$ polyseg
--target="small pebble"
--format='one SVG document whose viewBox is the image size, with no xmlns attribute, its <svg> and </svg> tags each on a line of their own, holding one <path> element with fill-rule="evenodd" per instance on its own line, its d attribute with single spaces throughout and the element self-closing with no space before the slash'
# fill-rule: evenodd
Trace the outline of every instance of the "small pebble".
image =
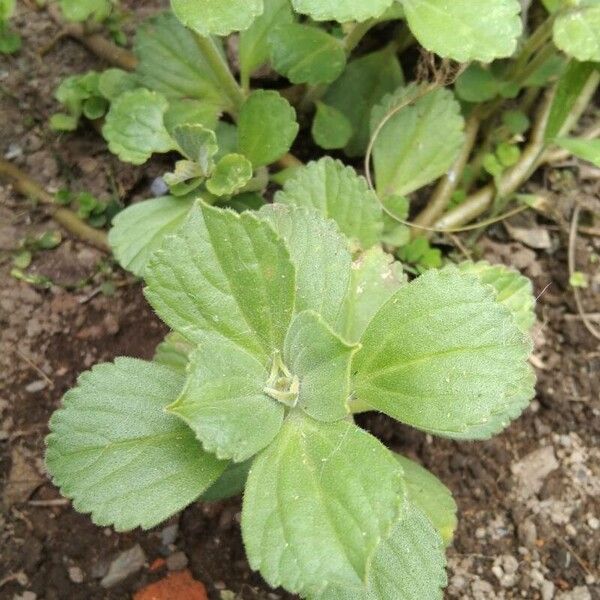
<svg viewBox="0 0 600 600">
<path fill-rule="evenodd" d="M 541 586 L 541 592 L 542 600 L 551 600 L 554 598 L 555 590 L 555 586 L 553 582 L 546 580 L 544 580 Z"/>
<path fill-rule="evenodd" d="M 184 552 L 179 551 L 167 557 L 166 561 L 167 567 L 170 571 L 178 571 L 182 570 L 186 568 L 188 564 L 188 559 Z"/>
<path fill-rule="evenodd" d="M 76 566 L 71 566 L 68 570 L 69 579 L 74 583 L 79 584 L 84 581 L 84 575 L 82 569 Z"/>
<path fill-rule="evenodd" d="M 40 391 L 41 391 L 47 387 L 47 382 L 44 380 L 37 380 L 32 382 L 25 387 L 25 390 L 29 393 L 36 393 Z"/>
<path fill-rule="evenodd" d="M 590 516 L 587 521 L 588 524 L 591 529 L 595 531 L 599 529 L 600 529 L 600 520 L 594 516 Z"/>
</svg>

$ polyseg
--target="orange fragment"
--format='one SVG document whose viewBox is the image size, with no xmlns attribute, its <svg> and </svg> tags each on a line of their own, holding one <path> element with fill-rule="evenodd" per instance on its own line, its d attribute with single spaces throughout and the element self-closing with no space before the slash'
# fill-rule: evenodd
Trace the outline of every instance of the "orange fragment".
<svg viewBox="0 0 600 600">
<path fill-rule="evenodd" d="M 149 571 L 151 572 L 155 572 L 159 570 L 166 565 L 166 560 L 163 558 L 158 558 L 153 561 L 149 567 Z"/>
<path fill-rule="evenodd" d="M 184 570 L 172 573 L 163 579 L 149 585 L 135 593 L 133 600 L 208 600 L 208 596 L 205 588 L 203 584 L 193 578 L 189 570 Z"/>
</svg>

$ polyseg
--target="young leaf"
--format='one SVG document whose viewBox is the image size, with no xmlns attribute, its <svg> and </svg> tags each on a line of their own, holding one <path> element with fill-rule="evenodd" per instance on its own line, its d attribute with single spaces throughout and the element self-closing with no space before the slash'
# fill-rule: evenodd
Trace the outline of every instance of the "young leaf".
<svg viewBox="0 0 600 600">
<path fill-rule="evenodd" d="M 462 100 L 473 103 L 485 102 L 493 99 L 500 94 L 503 84 L 501 80 L 497 78 L 491 70 L 477 63 L 473 63 L 456 79 L 455 89 L 457 96 Z"/>
<path fill-rule="evenodd" d="M 476 275 L 483 283 L 491 285 L 496 292 L 496 300 L 505 305 L 512 313 L 519 328 L 524 332 L 529 332 L 535 322 L 535 298 L 533 294 L 533 287 L 530 279 L 522 275 L 517 271 L 503 265 L 492 265 L 485 261 L 475 263 L 468 261 L 458 264 L 459 270 Z"/>
<path fill-rule="evenodd" d="M 404 80 L 401 68 L 394 52 L 390 47 L 380 51 L 365 55 L 350 62 L 344 72 L 330 87 L 323 99 L 326 104 L 333 107 L 345 115 L 352 125 L 354 134 L 345 148 L 346 155 L 353 157 L 364 155 L 369 141 L 369 120 L 373 106 L 379 102 L 384 95 L 393 92 Z"/>
<path fill-rule="evenodd" d="M 288 247 L 291 259 L 296 269 L 296 312 L 311 310 L 321 315 L 332 327 L 336 322 L 348 290 L 350 280 L 351 258 L 345 238 L 341 234 L 333 221 L 327 220 L 319 213 L 309 208 L 290 206 L 275 203 L 264 207 L 259 211 L 259 216 L 269 222 Z"/>
<path fill-rule="evenodd" d="M 567 138 L 560 138 L 555 141 L 560 146 L 575 156 L 591 163 L 600 168 L 600 139 L 589 139 Z"/>
<path fill-rule="evenodd" d="M 457 509 L 456 503 L 450 491 L 437 477 L 417 463 L 401 455 L 395 455 L 402 466 L 404 473 L 404 479 L 407 489 L 409 501 L 424 512 L 441 536 L 446 546 L 451 542 L 457 526 L 457 519 L 456 515 Z"/>
<path fill-rule="evenodd" d="M 235 31 L 240 31 L 248 29 L 256 17 L 260 15 L 264 9 L 263 0 L 202 0 L 171 0 L 171 7 L 174 13 L 184 25 L 192 29 L 202 36 L 216 35 L 225 36 Z"/>
<path fill-rule="evenodd" d="M 516 51 L 517 42 L 522 30 L 522 22 L 520 16 L 521 6 L 519 0 L 453 0 L 450 4 L 445 0 L 401 0 L 410 29 L 417 39 L 426 49 L 439 55 L 461 62 L 473 61 L 490 62 L 495 59 L 509 57 Z"/>
<path fill-rule="evenodd" d="M 346 64 L 346 53 L 341 42 L 334 37 L 318 27 L 294 23 L 280 25 L 268 35 L 272 61 L 274 69 L 285 76 L 294 84 L 306 83 L 310 85 L 326 84 L 335 81 L 341 74 Z"/>
<path fill-rule="evenodd" d="M 175 149 L 175 143 L 168 133 L 164 124 L 164 115 L 168 108 L 168 102 L 161 94 L 141 88 L 133 91 L 126 92 L 113 102 L 102 130 L 103 134 L 109 145 L 109 149 L 123 161 L 138 165 L 145 163 L 153 153 L 164 153 Z"/>
<path fill-rule="evenodd" d="M 284 347 L 284 361 L 290 370 L 299 380 L 299 389 L 298 404 L 308 415 L 320 421 L 330 422 L 342 419 L 350 413 L 347 405 L 350 389 L 350 365 L 353 354 L 358 350 L 359 346 L 346 343 L 328 326 L 321 316 L 312 311 L 305 311 L 296 315 L 287 334 Z"/>
<path fill-rule="evenodd" d="M 111 68 L 101 73 L 98 80 L 97 89 L 102 96 L 108 100 L 113 101 L 126 91 L 130 91 L 138 87 L 138 83 L 135 75 L 118 68 Z"/>
<path fill-rule="evenodd" d="M 265 166 L 276 161 L 289 151 L 299 131 L 299 126 L 296 120 L 296 112 L 289 102 L 276 91 L 259 90 L 253 93 L 241 108 L 238 124 L 239 149 L 252 163 L 256 167 Z"/>
<path fill-rule="evenodd" d="M 176 127 L 173 131 L 173 137 L 184 155 L 191 161 L 198 163 L 206 176 L 211 170 L 212 159 L 218 151 L 218 146 L 215 132 L 199 124 L 187 124 Z"/>
<path fill-rule="evenodd" d="M 460 113 L 460 106 L 448 89 L 438 89 L 428 93 L 402 108 L 387 121 L 380 131 L 374 146 L 373 155 L 377 187 L 380 197 L 386 198 L 393 195 L 404 196 L 430 183 L 445 173 L 453 163 L 464 141 L 464 120 Z M 416 86 L 408 86 L 387 97 L 373 110 L 372 127 L 373 133 L 389 112 L 416 97 L 418 93 Z"/>
<path fill-rule="evenodd" d="M 122 267 L 138 276 L 143 276 L 150 257 L 162 244 L 165 238 L 182 226 L 193 204 L 193 198 L 176 198 L 168 196 L 135 203 L 119 213 L 114 219 L 109 235 L 109 243 L 117 260 Z"/>
<path fill-rule="evenodd" d="M 378 242 L 383 227 L 382 210 L 376 195 L 369 190 L 367 182 L 350 167 L 346 167 L 339 161 L 326 157 L 316 162 L 312 162 L 296 172 L 285 184 L 283 190 L 276 194 L 275 201 L 286 205 L 313 207 L 325 217 L 335 220 L 341 231 L 349 238 L 365 249 Z"/>
<path fill-rule="evenodd" d="M 370 18 L 380 17 L 392 4 L 392 0 L 370 0 L 366 2 L 363 0 L 292 0 L 292 4 L 296 12 L 310 16 L 314 21 L 328 21 L 333 20 L 342 23 L 349 21 L 356 21 L 360 22 L 365 21 Z"/>
<path fill-rule="evenodd" d="M 251 27 L 240 34 L 239 49 L 239 55 L 241 78 L 243 82 L 248 82 L 253 72 L 267 62 L 269 58 L 269 52 L 268 35 L 280 25 L 293 22 L 294 17 L 288 0 L 265 0 L 265 8 L 263 14 L 255 19 Z"/>
<path fill-rule="evenodd" d="M 180 393 L 184 378 L 175 371 L 160 365 L 129 358 L 119 358 L 112 364 L 100 364 L 80 377 L 77 386 L 65 395 L 62 408 L 55 412 L 50 422 L 50 434 L 47 439 L 46 465 L 61 493 L 72 499 L 76 509 L 82 512 L 91 512 L 93 521 L 100 526 L 113 525 L 120 532 L 140 526 L 145 529 L 155 526 L 192 502 L 220 476 L 228 464 L 204 452 L 189 428 L 178 419 L 165 413 L 164 408 Z"/>
<path fill-rule="evenodd" d="M 172 332 L 165 336 L 164 340 L 157 346 L 153 361 L 177 371 L 184 375 L 186 374 L 186 370 L 189 362 L 189 356 L 194 349 L 194 346 L 178 333 Z"/>
<path fill-rule="evenodd" d="M 141 84 L 150 89 L 162 93 L 169 99 L 176 98 L 198 99 L 211 102 L 225 108 L 229 106 L 229 100 L 225 98 L 218 81 L 194 39 L 194 34 L 187 29 L 170 13 L 164 13 L 150 19 L 142 24 L 136 34 L 134 50 L 139 60 L 136 72 Z"/>
<path fill-rule="evenodd" d="M 167 411 L 183 419 L 192 429 L 207 451 L 222 459 L 231 459 L 235 462 L 243 462 L 267 446 L 277 434 L 282 425 L 285 406 L 265 394 L 264 389 L 267 383 L 268 375 L 265 364 L 228 340 L 218 339 L 208 339 L 191 354 L 187 380 L 180 396 L 174 403 L 167 407 Z"/>
<path fill-rule="evenodd" d="M 559 13 L 555 21 L 553 35 L 556 46 L 570 56 L 574 57 L 579 61 L 600 61 L 600 3 L 596 0 L 581 0 L 565 11 Z"/>
<path fill-rule="evenodd" d="M 263 360 L 269 359 L 275 349 L 281 348 L 293 313 L 295 290 L 295 273 L 286 248 L 270 226 L 249 212 L 241 215 L 200 204 L 192 208 L 188 221 L 175 235 L 168 238 L 158 252 L 154 254 L 145 274 L 147 284 L 146 297 L 164 321 L 192 341 L 201 343 L 207 336 L 218 334 Z"/>
<path fill-rule="evenodd" d="M 321 102 L 317 102 L 317 108 L 315 117 L 312 127 L 312 135 L 315 142 L 322 148 L 329 150 L 343 148 L 347 145 L 351 138 L 353 133 L 352 124 L 344 114 L 337 109 Z"/>
<path fill-rule="evenodd" d="M 169 108 L 164 117 L 165 126 L 172 137 L 176 128 L 186 125 L 201 125 L 207 129 L 213 131 L 218 125 L 222 111 L 220 107 L 212 101 L 204 101 L 192 99 L 177 99 L 171 98 L 169 101 Z"/>
<path fill-rule="evenodd" d="M 227 154 L 219 160 L 211 177 L 206 183 L 207 190 L 216 196 L 226 196 L 234 194 L 243 188 L 252 179 L 253 173 L 252 163 L 245 157 L 239 154 Z"/>
<path fill-rule="evenodd" d="M 276 439 L 255 461 L 251 469 L 245 491 L 242 515 L 242 533 L 250 564 L 273 586 L 283 585 L 290 592 L 313 596 L 330 583 L 360 587 L 366 574 L 368 558 L 399 517 L 404 506 L 404 492 L 399 464 L 381 443 L 352 423 L 341 421 L 331 424 L 320 423 L 295 411 L 288 418 Z"/>
<path fill-rule="evenodd" d="M 406 284 L 406 277 L 403 272 L 402 265 L 394 260 L 392 256 L 383 251 L 378 244 L 357 257 L 352 266 L 352 279 L 349 293 L 346 299 L 337 329 L 341 334 L 343 338 L 351 342 L 358 342 L 371 319 L 378 311 L 400 287 Z"/>
<path fill-rule="evenodd" d="M 519 328 L 509 310 L 496 300 L 494 290 L 473 276 L 454 269 L 440 271 L 431 270 L 397 292 L 380 310 L 369 324 L 361 340 L 363 348 L 356 356 L 353 367 L 356 396 L 368 405 L 412 426 L 443 436 L 462 439 L 484 439 L 504 428 L 511 419 L 519 415 L 533 396 L 533 372 L 527 361 L 532 345 Z"/>
<path fill-rule="evenodd" d="M 93 19 L 97 21 L 102 21 L 110 14 L 112 6 L 110 0 L 59 0 L 59 4 L 62 12 L 65 18 L 70 21 L 85 21 L 89 19 Z"/>
</svg>

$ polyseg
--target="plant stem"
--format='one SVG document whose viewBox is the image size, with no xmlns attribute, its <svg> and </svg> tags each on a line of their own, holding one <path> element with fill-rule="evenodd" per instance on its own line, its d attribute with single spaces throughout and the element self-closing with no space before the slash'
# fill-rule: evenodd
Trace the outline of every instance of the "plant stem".
<svg viewBox="0 0 600 600">
<path fill-rule="evenodd" d="M 68 231 L 84 241 L 107 253 L 110 249 L 105 232 L 93 228 L 80 219 L 73 211 L 62 207 L 57 207 L 52 196 L 22 171 L 7 161 L 0 160 L 0 177 L 9 180 L 16 192 L 34 201 L 39 202 L 50 207 L 50 212 L 53 219 Z"/>
<path fill-rule="evenodd" d="M 195 37 L 198 47 L 206 59 L 210 67 L 217 79 L 221 87 L 228 97 L 232 105 L 232 112 L 237 115 L 241 107 L 244 103 L 246 99 L 244 92 L 234 77 L 227 62 L 223 56 L 213 38 L 201 36 L 196 33 Z"/>
</svg>

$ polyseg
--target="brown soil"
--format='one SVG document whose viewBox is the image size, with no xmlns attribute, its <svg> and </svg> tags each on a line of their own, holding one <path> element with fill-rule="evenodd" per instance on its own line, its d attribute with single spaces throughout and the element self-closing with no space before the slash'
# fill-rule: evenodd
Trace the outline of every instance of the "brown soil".
<svg viewBox="0 0 600 600">
<path fill-rule="evenodd" d="M 149 358 L 166 331 L 143 299 L 140 284 L 124 274 L 107 257 L 77 241 L 65 240 L 57 250 L 36 254 L 31 272 L 47 276 L 55 283 L 48 289 L 39 289 L 10 277 L 13 251 L 23 237 L 57 227 L 39 210 L 34 210 L 7 187 L 0 187 L 0 489 L 3 498 L 0 516 L 0 599 L 127 599 L 147 583 L 165 575 L 165 567 L 149 568 L 159 558 L 184 552 L 193 575 L 205 584 L 212 599 L 227 598 L 226 589 L 243 599 L 290 598 L 281 592 L 272 592 L 247 566 L 239 534 L 239 500 L 207 505 L 194 505 L 155 531 L 120 534 L 95 527 L 87 516 L 76 513 L 47 480 L 42 461 L 48 418 L 81 371 L 119 355 Z M 479 243 L 483 254 L 492 260 L 515 264 L 533 278 L 539 298 L 534 365 L 539 376 L 537 397 L 530 409 L 503 434 L 484 443 L 458 443 L 435 439 L 378 416 L 361 417 L 361 422 L 391 447 L 420 461 L 449 485 L 459 505 L 460 525 L 449 555 L 449 598 L 600 599 L 600 350 L 578 318 L 567 280 L 565 234 L 551 231 L 552 248 L 535 253 L 497 229 Z M 62 76 L 101 66 L 75 42 L 61 41 L 42 61 L 36 53 L 57 31 L 46 15 L 22 4 L 16 24 L 24 36 L 24 50 L 16 57 L 0 58 L 0 149 L 52 191 L 68 185 L 107 198 L 115 188 L 126 203 L 136 194 L 149 194 L 148 184 L 161 165 L 135 169 L 118 163 L 93 131 L 85 128 L 73 135 L 57 136 L 47 128 L 47 117 L 56 110 L 51 93 Z M 106 590 L 98 584 L 115 556 L 139 543 L 147 555 L 147 565 L 119 585 Z M 577 250 L 581 270 L 596 271 L 584 296 L 587 311 L 597 313 L 600 284 L 598 269 L 588 258 L 599 253 L 598 239 L 581 237 Z M 591 198 L 598 198 L 597 179 L 565 187 L 563 176 L 549 175 L 547 190 L 565 196 L 567 188 Z M 114 296 L 103 295 L 99 286 L 107 280 L 118 284 Z M 541 450 L 541 473 L 530 455 Z M 178 529 L 169 541 L 165 527 L 175 524 Z M 564 172 L 577 176 L 577 166 Z"/>
</svg>

